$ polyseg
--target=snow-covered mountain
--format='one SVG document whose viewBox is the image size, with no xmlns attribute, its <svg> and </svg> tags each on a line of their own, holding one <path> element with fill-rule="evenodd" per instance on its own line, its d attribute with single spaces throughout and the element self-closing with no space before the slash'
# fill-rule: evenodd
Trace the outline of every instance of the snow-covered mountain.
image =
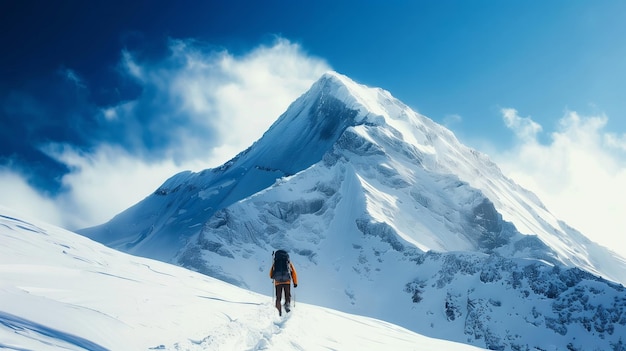
<svg viewBox="0 0 626 351">
<path fill-rule="evenodd" d="M 267 292 L 271 251 L 282 247 L 289 250 L 298 270 L 305 301 L 392 322 L 423 334 L 500 350 L 552 349 L 607 350 L 621 346 L 626 330 L 626 259 L 596 244 L 552 215 L 536 196 L 507 179 L 488 157 L 459 143 L 450 131 L 415 112 L 383 90 L 364 87 L 335 72 L 329 72 L 293 103 L 260 140 L 221 167 L 197 173 L 185 172 L 174 176 L 144 200 L 100 226 L 86 229 L 80 232 L 107 245 L 134 254 L 172 262 L 258 292 Z"/>
<path fill-rule="evenodd" d="M 162 350 L 322 350 L 430 350 L 467 351 L 479 349 L 468 345 L 425 337 L 386 322 L 339 312 L 298 302 L 291 314 L 281 317 L 276 314 L 270 296 L 264 296 L 176 266 L 149 259 L 135 257 L 113 250 L 79 235 L 50 225 L 22 217 L 0 207 L 0 328 L 0 350 L 87 350 L 91 351 Z"/>
</svg>

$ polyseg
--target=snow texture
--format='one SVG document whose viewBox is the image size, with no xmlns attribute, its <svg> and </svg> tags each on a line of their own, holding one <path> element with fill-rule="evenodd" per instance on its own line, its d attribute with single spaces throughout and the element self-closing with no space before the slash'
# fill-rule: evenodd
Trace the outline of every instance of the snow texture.
<svg viewBox="0 0 626 351">
<path fill-rule="evenodd" d="M 260 293 L 267 290 L 266 272 L 273 249 L 289 250 L 306 292 L 301 300 L 346 312 L 385 320 L 422 334 L 499 350 L 621 350 L 626 322 L 624 307 L 626 274 L 626 260 L 555 218 L 536 196 L 508 179 L 488 157 L 459 143 L 453 133 L 407 107 L 383 89 L 365 87 L 336 72 L 328 72 L 291 106 L 257 142 L 221 167 L 197 173 L 183 172 L 167 180 L 155 193 L 101 226 L 85 229 L 81 233 L 121 251 L 174 263 Z"/>
<path fill-rule="evenodd" d="M 88 350 L 92 351 L 121 350 L 382 350 L 479 350 L 468 345 L 425 337 L 389 323 L 314 306 L 297 301 L 290 314 L 280 318 L 273 306 L 272 297 L 254 293 L 180 267 L 115 251 L 81 236 L 50 225 L 22 217 L 4 208 L 0 208 L 0 335 L 0 350 Z"/>
</svg>

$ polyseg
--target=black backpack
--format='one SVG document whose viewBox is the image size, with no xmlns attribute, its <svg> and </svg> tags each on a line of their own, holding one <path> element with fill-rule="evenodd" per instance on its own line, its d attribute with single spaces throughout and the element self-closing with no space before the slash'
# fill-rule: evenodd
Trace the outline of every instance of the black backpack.
<svg viewBox="0 0 626 351">
<path fill-rule="evenodd" d="M 273 253 L 273 265 L 274 269 L 272 278 L 279 282 L 285 282 L 291 280 L 291 271 L 290 266 L 289 257 L 288 253 L 284 250 L 278 250 Z"/>
</svg>

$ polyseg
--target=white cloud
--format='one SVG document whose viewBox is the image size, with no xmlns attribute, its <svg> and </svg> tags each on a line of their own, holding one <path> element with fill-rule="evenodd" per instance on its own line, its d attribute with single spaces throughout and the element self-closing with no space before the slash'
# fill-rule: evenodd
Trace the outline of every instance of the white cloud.
<svg viewBox="0 0 626 351">
<path fill-rule="evenodd" d="M 626 212 L 626 156 L 624 152 L 624 138 L 620 139 L 605 130 L 608 119 L 606 116 L 581 116 L 574 112 L 567 112 L 560 122 L 557 130 L 551 133 L 549 143 L 544 145 L 537 141 L 536 136 L 541 127 L 529 118 L 520 118 L 515 110 L 507 109 L 502 111 L 504 120 L 508 127 L 514 130 L 519 138 L 515 148 L 493 155 L 496 162 L 508 175 L 521 185 L 536 193 L 552 213 L 593 240 L 621 254 L 626 258 L 626 245 L 622 239 L 626 225 L 622 215 Z"/>
<path fill-rule="evenodd" d="M 621 135 L 623 136 L 618 136 L 617 134 L 611 133 L 607 133 L 605 136 L 605 140 L 607 144 L 608 145 L 615 148 L 620 149 L 623 151 L 626 151 L 626 134 Z"/>
<path fill-rule="evenodd" d="M 129 52 L 124 53 L 122 63 L 123 70 L 144 88 L 144 93 L 136 101 L 105 109 L 102 114 L 110 120 L 137 121 L 133 126 L 128 122 L 129 129 L 140 128 L 164 139 L 169 144 L 167 152 L 177 160 L 202 157 L 209 165 L 218 166 L 249 146 L 263 134 L 293 100 L 306 91 L 314 81 L 331 68 L 321 59 L 307 56 L 297 44 L 279 38 L 270 46 L 260 46 L 241 56 L 235 56 L 225 51 L 210 51 L 192 40 L 172 40 L 170 44 L 170 56 L 158 63 L 141 63 Z M 150 121 L 138 120 L 138 116 L 147 112 L 152 114 Z"/>
<path fill-rule="evenodd" d="M 149 195 L 168 178 L 185 169 L 200 167 L 199 161 L 190 161 L 183 164 L 176 164 L 172 159 L 164 159 L 153 162 L 148 162 L 128 153 L 120 148 L 102 144 L 94 153 L 84 154 L 68 147 L 61 147 L 55 151 L 50 151 L 57 159 L 70 167 L 73 171 L 63 177 L 63 185 L 67 190 L 55 199 L 56 203 L 60 208 L 71 209 L 72 213 L 65 213 L 63 217 L 63 225 L 68 228 L 80 228 L 105 222 L 120 211 L 129 207 Z"/>
<path fill-rule="evenodd" d="M 515 133 L 517 137 L 525 141 L 532 141 L 536 139 L 536 136 L 543 128 L 529 117 L 520 117 L 515 109 L 506 108 L 502 109 L 502 113 L 504 121 L 507 127 L 511 129 Z"/>
<path fill-rule="evenodd" d="M 197 42 L 185 40 L 171 40 L 170 55 L 159 61 L 141 62 L 128 51 L 123 52 L 120 64 L 122 73 L 140 85 L 142 93 L 137 99 L 104 108 L 99 112 L 101 120 L 111 126 L 107 133 L 116 136 L 95 146 L 91 152 L 80 151 L 68 145 L 57 144 L 44 146 L 41 150 L 69 167 L 70 172 L 62 177 L 63 191 L 54 197 L 40 194 L 26 183 L 20 174 L 8 171 L 0 172 L 0 192 L 8 195 L 9 200 L 1 201 L 3 205 L 69 229 L 75 229 L 100 224 L 149 195 L 168 178 L 181 171 L 188 170 L 196 171 L 220 165 L 248 147 L 261 136 L 287 107 L 330 67 L 321 59 L 308 56 L 299 45 L 279 38 L 271 45 L 258 47 L 243 55 L 237 56 L 225 51 L 208 50 Z M 78 84 L 82 82 L 75 72 L 68 69 L 65 77 Z"/>
<path fill-rule="evenodd" d="M 6 207 L 30 217 L 36 218 L 51 223 L 61 223 L 63 216 L 62 211 L 53 200 L 43 195 L 28 184 L 25 180 L 24 175 L 7 168 L 0 168 L 0 194 L 3 194 L 0 198 L 0 204 Z"/>
<path fill-rule="evenodd" d="M 41 193 L 26 182 L 24 175 L 7 169 L 0 170 L 0 193 L 4 195 L 0 200 L 0 204 L 26 215 L 69 229 L 77 229 L 102 223 L 111 219 L 114 215 L 127 208 L 149 195 L 168 178 L 185 169 L 198 169 L 203 165 L 198 161 L 190 161 L 183 164 L 177 164 L 170 159 L 165 159 L 154 162 L 149 162 L 131 154 L 120 148 L 108 145 L 102 145 L 92 153 L 86 154 L 65 145 L 48 145 L 46 152 L 73 170 L 62 178 L 64 191 L 53 197 Z"/>
</svg>

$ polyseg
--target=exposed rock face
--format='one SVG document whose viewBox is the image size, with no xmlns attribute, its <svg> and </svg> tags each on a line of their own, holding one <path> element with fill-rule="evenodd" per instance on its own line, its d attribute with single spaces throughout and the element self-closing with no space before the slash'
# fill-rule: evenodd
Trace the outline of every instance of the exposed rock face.
<svg viewBox="0 0 626 351">
<path fill-rule="evenodd" d="M 102 226 L 83 230 L 85 234 L 108 245 L 136 254 L 172 262 L 268 295 L 268 273 L 272 250 L 288 249 L 309 292 L 307 302 L 386 320 L 426 335 L 462 342 L 497 350 L 623 350 L 622 335 L 626 335 L 625 293 L 623 286 L 610 281 L 626 283 L 626 260 L 595 244 L 550 214 L 537 197 L 505 177 L 487 156 L 461 145 L 449 130 L 416 113 L 383 90 L 366 88 L 336 73 L 326 74 L 295 102 L 257 142 L 221 167 L 196 173 L 184 172 L 169 179 L 149 197 Z"/>
</svg>

